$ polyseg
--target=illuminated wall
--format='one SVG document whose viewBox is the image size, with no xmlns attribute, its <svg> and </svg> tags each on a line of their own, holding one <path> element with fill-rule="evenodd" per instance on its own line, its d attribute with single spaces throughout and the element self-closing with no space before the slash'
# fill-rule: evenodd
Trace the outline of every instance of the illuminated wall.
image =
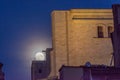
<svg viewBox="0 0 120 80">
<path fill-rule="evenodd" d="M 52 69 L 50 77 L 51 76 L 53 76 L 58 75 L 58 71 L 62 65 L 73 66 L 78 66 L 83 65 L 88 61 L 92 63 L 93 64 L 101 64 L 110 65 L 110 61 L 112 56 L 113 48 L 112 50 L 112 45 L 110 37 L 110 34 L 113 30 L 113 18 L 111 9 L 71 9 L 73 10 L 65 11 L 61 11 L 57 10 L 52 12 L 51 17 L 52 15 L 52 32 L 53 46 L 53 50 L 51 53 L 51 65 Z"/>
</svg>

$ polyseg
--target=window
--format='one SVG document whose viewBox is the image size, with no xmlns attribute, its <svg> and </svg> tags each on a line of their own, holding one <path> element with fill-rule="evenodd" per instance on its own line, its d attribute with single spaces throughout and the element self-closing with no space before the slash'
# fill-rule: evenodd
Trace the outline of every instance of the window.
<svg viewBox="0 0 120 80">
<path fill-rule="evenodd" d="M 103 38 L 104 37 L 103 34 L 103 27 L 102 26 L 98 26 L 98 38 Z"/>
<path fill-rule="evenodd" d="M 111 36 L 112 30 L 113 32 L 112 26 L 108 26 L 108 37 L 112 37 Z"/>
</svg>

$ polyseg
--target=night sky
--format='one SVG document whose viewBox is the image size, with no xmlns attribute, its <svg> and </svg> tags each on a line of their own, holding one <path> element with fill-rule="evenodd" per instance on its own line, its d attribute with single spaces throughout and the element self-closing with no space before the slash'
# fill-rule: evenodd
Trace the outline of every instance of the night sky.
<svg viewBox="0 0 120 80">
<path fill-rule="evenodd" d="M 31 62 L 34 58 L 35 52 L 43 50 L 47 48 L 51 48 L 52 44 L 51 39 L 51 12 L 54 10 L 69 10 L 75 8 L 111 8 L 111 5 L 116 3 L 119 4 L 120 4 L 120 0 L 0 0 L 0 63 L 1 61 L 4 65 L 4 67 L 3 69 L 5 73 L 5 80 L 31 80 Z"/>
</svg>

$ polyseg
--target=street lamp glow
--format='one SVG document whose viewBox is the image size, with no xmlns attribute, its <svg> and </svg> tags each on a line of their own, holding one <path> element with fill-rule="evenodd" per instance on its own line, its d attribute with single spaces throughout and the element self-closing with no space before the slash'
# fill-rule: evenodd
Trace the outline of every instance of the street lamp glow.
<svg viewBox="0 0 120 80">
<path fill-rule="evenodd" d="M 45 61 L 46 60 L 46 56 L 45 53 L 39 52 L 37 52 L 35 56 L 35 60 L 41 61 Z"/>
</svg>

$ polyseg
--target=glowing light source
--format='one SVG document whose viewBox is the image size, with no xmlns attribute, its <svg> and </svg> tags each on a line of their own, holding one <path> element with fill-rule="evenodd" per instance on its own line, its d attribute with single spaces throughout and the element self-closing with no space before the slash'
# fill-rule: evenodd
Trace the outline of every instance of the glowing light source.
<svg viewBox="0 0 120 80">
<path fill-rule="evenodd" d="M 41 52 L 37 52 L 35 56 L 35 60 L 41 61 L 45 61 L 46 59 L 46 54 Z"/>
</svg>

